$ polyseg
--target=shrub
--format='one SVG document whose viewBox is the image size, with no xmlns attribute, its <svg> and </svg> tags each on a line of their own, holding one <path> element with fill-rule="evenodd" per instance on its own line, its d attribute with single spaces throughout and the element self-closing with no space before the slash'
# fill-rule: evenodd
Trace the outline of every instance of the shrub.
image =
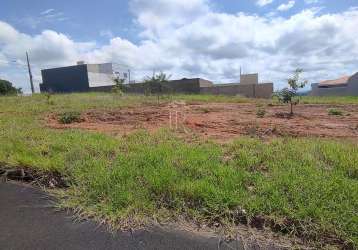
<svg viewBox="0 0 358 250">
<path fill-rule="evenodd" d="M 112 92 L 117 94 L 119 95 L 123 95 L 124 91 L 125 91 L 124 80 L 124 79 L 115 78 L 114 80 L 115 84 L 112 89 Z"/>
<path fill-rule="evenodd" d="M 343 112 L 342 111 L 337 109 L 332 108 L 328 110 L 328 114 L 330 115 L 341 116 L 343 115 Z"/>
<path fill-rule="evenodd" d="M 162 72 L 158 73 L 160 74 L 155 74 L 151 77 L 146 77 L 144 80 L 144 87 L 145 89 L 144 94 L 147 95 L 156 94 L 158 99 L 158 103 L 159 105 L 159 100 L 163 93 L 167 92 L 171 93 L 170 89 L 165 89 L 167 88 L 164 84 L 169 82 L 169 80 L 171 77 L 171 75 L 168 75 Z"/>
<path fill-rule="evenodd" d="M 58 121 L 63 124 L 70 124 L 76 122 L 81 122 L 81 114 L 78 112 L 66 112 L 59 115 Z"/>
<path fill-rule="evenodd" d="M 257 111 L 256 116 L 259 118 L 263 118 L 265 116 L 266 112 L 267 111 L 263 108 L 259 108 Z"/>
</svg>

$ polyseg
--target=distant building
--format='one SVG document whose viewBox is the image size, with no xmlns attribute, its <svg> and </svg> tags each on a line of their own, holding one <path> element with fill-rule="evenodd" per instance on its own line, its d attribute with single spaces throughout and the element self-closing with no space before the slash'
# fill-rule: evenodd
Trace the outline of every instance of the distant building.
<svg viewBox="0 0 358 250">
<path fill-rule="evenodd" d="M 205 87 L 201 88 L 201 93 L 209 94 L 224 95 L 239 95 L 250 98 L 271 98 L 273 91 L 273 82 L 259 83 L 258 74 L 240 74 L 240 83 L 216 84 L 209 87 Z"/>
<path fill-rule="evenodd" d="M 82 61 L 77 63 L 77 65 L 72 66 L 48 69 L 41 70 L 43 83 L 39 85 L 41 92 L 68 93 L 73 92 L 103 91 L 109 90 L 114 86 L 113 77 L 113 71 L 111 63 L 99 64 L 86 64 Z"/>
<path fill-rule="evenodd" d="M 155 83 L 133 83 L 125 84 L 124 92 L 141 94 L 150 93 L 165 93 L 174 94 L 178 93 L 187 94 L 203 94 L 226 95 L 239 95 L 252 98 L 270 98 L 273 92 L 273 83 L 258 83 L 258 74 L 246 74 L 240 76 L 240 83 L 220 84 L 214 84 L 210 81 L 201 78 L 197 78 L 174 80 L 159 84 Z M 78 92 L 101 91 L 110 91 L 114 85 L 113 77 L 118 77 L 129 80 L 127 77 L 130 71 L 123 73 L 113 72 L 112 63 L 98 64 L 86 64 L 81 61 L 76 64 L 78 65 L 41 70 L 43 82 L 40 86 L 41 92 L 65 93 Z"/>
<path fill-rule="evenodd" d="M 344 76 L 338 79 L 321 81 L 320 83 L 315 83 L 311 85 L 312 91 L 311 89 L 310 95 L 313 96 L 358 96 L 358 72 L 351 76 Z"/>
<path fill-rule="evenodd" d="M 196 94 L 230 95 L 234 96 L 238 95 L 251 98 L 271 98 L 273 91 L 273 83 L 258 83 L 258 74 L 246 74 L 240 76 L 240 83 L 220 84 L 214 84 L 210 81 L 204 79 L 198 78 L 194 78 L 190 79 L 184 78 L 179 80 L 175 80 L 169 81 L 160 85 L 156 85 L 150 86 L 146 83 L 142 83 L 130 84 L 126 85 L 126 92 L 133 93 L 147 93 L 145 92 L 156 93 L 160 92 L 163 93 L 173 93 Z"/>
<path fill-rule="evenodd" d="M 243 85 L 247 85 L 258 84 L 258 74 L 256 73 L 254 74 L 241 74 L 240 77 L 240 84 Z"/>
</svg>

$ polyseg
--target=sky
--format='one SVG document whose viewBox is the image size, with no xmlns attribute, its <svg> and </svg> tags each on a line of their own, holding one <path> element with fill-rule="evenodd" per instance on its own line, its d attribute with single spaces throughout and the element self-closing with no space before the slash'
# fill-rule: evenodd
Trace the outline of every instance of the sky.
<svg viewBox="0 0 358 250">
<path fill-rule="evenodd" d="M 98 63 L 113 62 L 117 71 L 131 69 L 133 78 L 139 81 L 146 75 L 161 71 L 171 75 L 173 79 L 185 77 L 201 77 L 219 83 L 239 82 L 241 67 L 244 73 L 258 73 L 261 82 L 273 81 L 276 89 L 285 87 L 289 76 L 297 67 L 305 70 L 304 76 L 310 83 L 352 74 L 358 71 L 358 0 L 342 0 L 338 1 L 326 0 L 104 0 L 98 1 L 78 0 L 74 1 L 34 0 L 29 1 L 17 0 L 0 0 L 0 78 L 9 80 L 26 92 L 30 90 L 26 66 L 25 52 L 29 52 L 36 88 L 41 81 L 41 69 L 75 64 L 82 60 L 88 63 Z"/>
</svg>

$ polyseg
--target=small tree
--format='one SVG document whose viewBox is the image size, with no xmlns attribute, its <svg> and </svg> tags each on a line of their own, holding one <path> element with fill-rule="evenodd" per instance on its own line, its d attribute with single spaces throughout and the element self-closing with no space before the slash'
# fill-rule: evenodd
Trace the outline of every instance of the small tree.
<svg viewBox="0 0 358 250">
<path fill-rule="evenodd" d="M 17 88 L 13 87 L 12 83 L 6 80 L 4 80 L 0 79 L 0 95 L 14 95 L 23 93 L 21 88 Z"/>
<path fill-rule="evenodd" d="M 115 84 L 112 89 L 112 92 L 118 94 L 122 95 L 125 90 L 124 81 L 126 80 L 122 79 L 121 79 L 117 77 L 113 80 L 115 83 Z"/>
<path fill-rule="evenodd" d="M 298 104 L 299 103 L 298 90 L 302 88 L 307 84 L 307 80 L 301 80 L 301 74 L 303 73 L 303 69 L 302 69 L 297 68 L 294 72 L 292 77 L 288 79 L 288 82 L 289 88 L 285 88 L 275 93 L 275 96 L 277 96 L 279 101 L 283 103 L 289 103 L 290 105 L 290 115 L 293 115 L 293 106 Z"/>
<path fill-rule="evenodd" d="M 159 101 L 160 95 L 162 95 L 164 91 L 164 88 L 163 83 L 167 83 L 171 77 L 171 76 L 166 74 L 162 72 L 158 73 L 160 74 L 156 74 L 151 77 L 146 77 L 144 81 L 145 91 L 146 94 L 152 94 L 156 93 L 158 98 L 158 103 Z"/>
</svg>

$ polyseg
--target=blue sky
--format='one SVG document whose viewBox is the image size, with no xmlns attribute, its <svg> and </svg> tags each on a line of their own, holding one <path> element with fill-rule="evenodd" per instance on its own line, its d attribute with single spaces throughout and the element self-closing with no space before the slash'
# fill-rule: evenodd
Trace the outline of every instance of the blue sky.
<svg viewBox="0 0 358 250">
<path fill-rule="evenodd" d="M 106 0 L 98 1 L 78 0 L 45 1 L 37 0 L 26 1 L 20 0 L 1 0 L 0 14 L 1 20 L 11 24 L 20 31 L 25 33 L 34 35 L 45 29 L 51 29 L 68 35 L 72 38 L 81 41 L 96 40 L 106 42 L 104 31 L 110 31 L 113 35 L 127 38 L 134 42 L 138 42 L 140 38 L 136 35 L 140 29 L 135 22 L 135 16 L 130 8 L 129 1 L 123 0 Z M 234 14 L 238 12 L 244 12 L 252 14 L 263 15 L 275 11 L 278 6 L 288 1 L 278 0 L 271 4 L 260 7 L 252 0 L 222 0 L 218 1 L 212 1 L 209 5 L 219 12 Z M 357 0 L 323 1 L 311 4 L 311 7 L 325 7 L 321 12 L 331 13 L 344 11 L 353 6 L 358 6 Z M 280 16 L 290 16 L 299 11 L 307 7 L 306 1 L 300 0 L 288 11 L 279 13 Z M 48 13 L 43 13 L 47 11 L 51 11 Z"/>
<path fill-rule="evenodd" d="M 0 78 L 6 78 L 28 91 L 28 86 L 24 68 L 24 51 L 28 50 L 32 59 L 36 83 L 41 82 L 40 69 L 71 64 L 82 59 L 89 62 L 104 62 L 111 61 L 131 68 L 139 79 L 152 70 L 161 70 L 171 73 L 174 77 L 199 76 L 219 82 L 236 82 L 241 65 L 247 72 L 259 72 L 262 80 L 274 80 L 276 88 L 283 87 L 290 71 L 297 67 L 303 67 L 307 72 L 305 76 L 312 82 L 331 77 L 337 77 L 343 74 L 352 74 L 358 70 L 357 55 L 358 43 L 350 30 L 358 25 L 358 0 L 331 1 L 327 0 L 186 0 L 113 0 L 91 1 L 79 0 L 45 1 L 1 0 L 0 7 Z"/>
</svg>

